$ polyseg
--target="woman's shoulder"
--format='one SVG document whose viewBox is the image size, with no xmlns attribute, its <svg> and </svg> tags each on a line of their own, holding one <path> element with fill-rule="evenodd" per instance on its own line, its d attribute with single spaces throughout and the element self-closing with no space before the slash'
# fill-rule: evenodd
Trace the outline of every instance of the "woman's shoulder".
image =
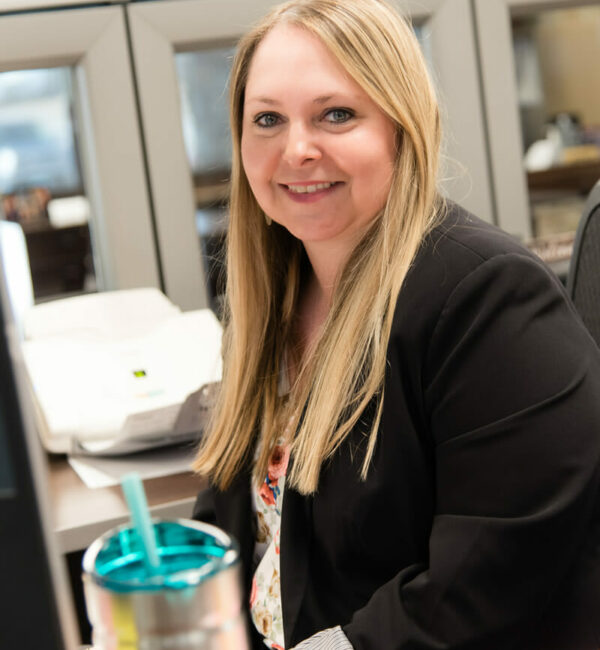
<svg viewBox="0 0 600 650">
<path fill-rule="evenodd" d="M 407 288 L 427 285 L 429 289 L 450 289 L 481 266 L 493 260 L 495 264 L 524 265 L 536 272 L 547 274 L 554 280 L 558 281 L 541 259 L 531 252 L 515 237 L 472 214 L 457 204 L 447 200 L 443 204 L 440 223 L 425 237 L 406 280 Z"/>
<path fill-rule="evenodd" d="M 446 256 L 450 256 L 454 262 L 464 259 L 465 263 L 475 265 L 499 255 L 515 254 L 527 257 L 540 264 L 541 260 L 529 251 L 517 238 L 474 215 L 450 200 L 445 200 L 441 209 L 440 223 L 424 238 L 421 253 L 442 259 Z"/>
<path fill-rule="evenodd" d="M 493 277 L 502 275 L 507 282 L 523 286 L 529 283 L 538 284 L 540 279 L 553 293 L 564 293 L 559 280 L 545 264 L 514 237 L 477 217 L 451 201 L 445 201 L 439 224 L 426 235 L 403 284 L 397 303 L 394 330 L 403 329 L 424 328 L 426 332 L 432 328 L 451 297 L 460 285 L 485 286 L 487 291 L 494 286 Z M 487 282 L 464 282 L 478 277 L 487 277 Z M 482 295 L 477 298 L 484 301 L 487 297 Z"/>
</svg>

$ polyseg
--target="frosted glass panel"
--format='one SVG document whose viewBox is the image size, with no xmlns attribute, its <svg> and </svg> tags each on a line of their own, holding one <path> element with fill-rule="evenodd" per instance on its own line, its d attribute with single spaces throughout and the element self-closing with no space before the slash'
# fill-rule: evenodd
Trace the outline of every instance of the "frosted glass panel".
<svg viewBox="0 0 600 650">
<path fill-rule="evenodd" d="M 227 178 L 231 162 L 231 140 L 229 131 L 227 85 L 234 49 L 232 45 L 208 50 L 178 53 L 175 58 L 180 85 L 183 127 L 186 150 L 194 175 L 217 181 L 222 180 L 223 172 Z"/>
<path fill-rule="evenodd" d="M 222 260 L 224 235 L 227 227 L 227 213 L 226 206 L 231 164 L 231 139 L 228 115 L 228 80 L 235 48 L 232 44 L 213 48 L 175 54 L 180 92 L 182 125 L 186 151 L 192 172 L 196 207 L 196 227 L 207 279 L 210 304 L 220 313 L 219 301 L 223 290 L 222 280 L 224 271 Z"/>
<path fill-rule="evenodd" d="M 54 194 L 74 192 L 81 186 L 81 181 L 76 153 L 72 119 L 72 94 L 70 69 L 66 68 L 14 71 L 0 73 L 0 193 L 8 193 L 25 188 L 44 186 Z"/>
<path fill-rule="evenodd" d="M 67 67 L 44 69 L 18 70 L 0 73 L 0 218 L 18 223 L 24 232 L 35 299 L 39 300 L 96 290 L 96 283 L 89 227 L 90 209 L 84 193 L 77 148 L 72 68 Z"/>
<path fill-rule="evenodd" d="M 412 26 L 420 46 L 430 71 L 433 71 L 433 58 L 431 48 L 431 32 L 426 23 L 421 24 L 416 24 Z"/>
</svg>

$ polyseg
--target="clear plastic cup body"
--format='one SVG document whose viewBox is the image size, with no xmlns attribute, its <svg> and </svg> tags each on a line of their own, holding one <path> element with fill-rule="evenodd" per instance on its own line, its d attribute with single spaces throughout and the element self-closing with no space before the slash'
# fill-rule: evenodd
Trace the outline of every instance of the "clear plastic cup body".
<svg viewBox="0 0 600 650">
<path fill-rule="evenodd" d="M 154 524 L 160 565 L 156 570 L 149 569 L 144 561 L 142 544 L 136 531 L 129 526 L 122 526 L 110 531 L 93 542 L 83 556 L 83 577 L 86 606 L 92 629 L 93 650 L 247 650 L 248 646 L 245 615 L 242 606 L 239 555 L 236 543 L 220 529 L 203 523 L 185 520 L 154 520 Z"/>
</svg>

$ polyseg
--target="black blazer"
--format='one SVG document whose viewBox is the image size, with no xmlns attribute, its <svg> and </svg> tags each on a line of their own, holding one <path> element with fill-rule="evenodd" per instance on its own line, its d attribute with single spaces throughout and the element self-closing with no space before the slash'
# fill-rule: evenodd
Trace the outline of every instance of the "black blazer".
<svg viewBox="0 0 600 650">
<path fill-rule="evenodd" d="M 286 487 L 283 505 L 281 539 L 281 592 L 287 649 L 319 630 L 340 624 L 356 650 L 422 650 L 455 649 L 590 650 L 600 648 L 600 355 L 553 274 L 539 260 L 505 234 L 451 204 L 446 219 L 426 239 L 399 295 L 389 344 L 383 416 L 373 463 L 365 483 L 358 478 L 371 416 L 368 411 L 332 460 L 323 466 L 317 494 L 307 498 Z M 248 587 L 254 538 L 249 468 L 243 468 L 230 490 L 215 493 L 216 522 L 239 539 Z"/>
</svg>

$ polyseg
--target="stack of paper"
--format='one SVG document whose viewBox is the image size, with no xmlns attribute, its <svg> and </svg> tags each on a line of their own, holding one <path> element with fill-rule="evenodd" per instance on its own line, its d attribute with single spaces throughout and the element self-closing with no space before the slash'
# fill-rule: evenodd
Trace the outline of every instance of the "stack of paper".
<svg viewBox="0 0 600 650">
<path fill-rule="evenodd" d="M 183 313 L 156 290 L 143 289 L 104 293 L 55 301 L 34 307 L 25 324 L 24 359 L 37 409 L 37 421 L 43 443 L 49 451 L 63 453 L 72 451 L 103 454 L 125 453 L 177 441 L 196 434 L 199 420 L 212 399 L 210 391 L 201 387 L 219 382 L 221 375 L 221 326 L 209 309 Z M 187 399 L 186 415 L 181 411 Z M 190 417 L 191 410 L 199 417 Z"/>
</svg>

